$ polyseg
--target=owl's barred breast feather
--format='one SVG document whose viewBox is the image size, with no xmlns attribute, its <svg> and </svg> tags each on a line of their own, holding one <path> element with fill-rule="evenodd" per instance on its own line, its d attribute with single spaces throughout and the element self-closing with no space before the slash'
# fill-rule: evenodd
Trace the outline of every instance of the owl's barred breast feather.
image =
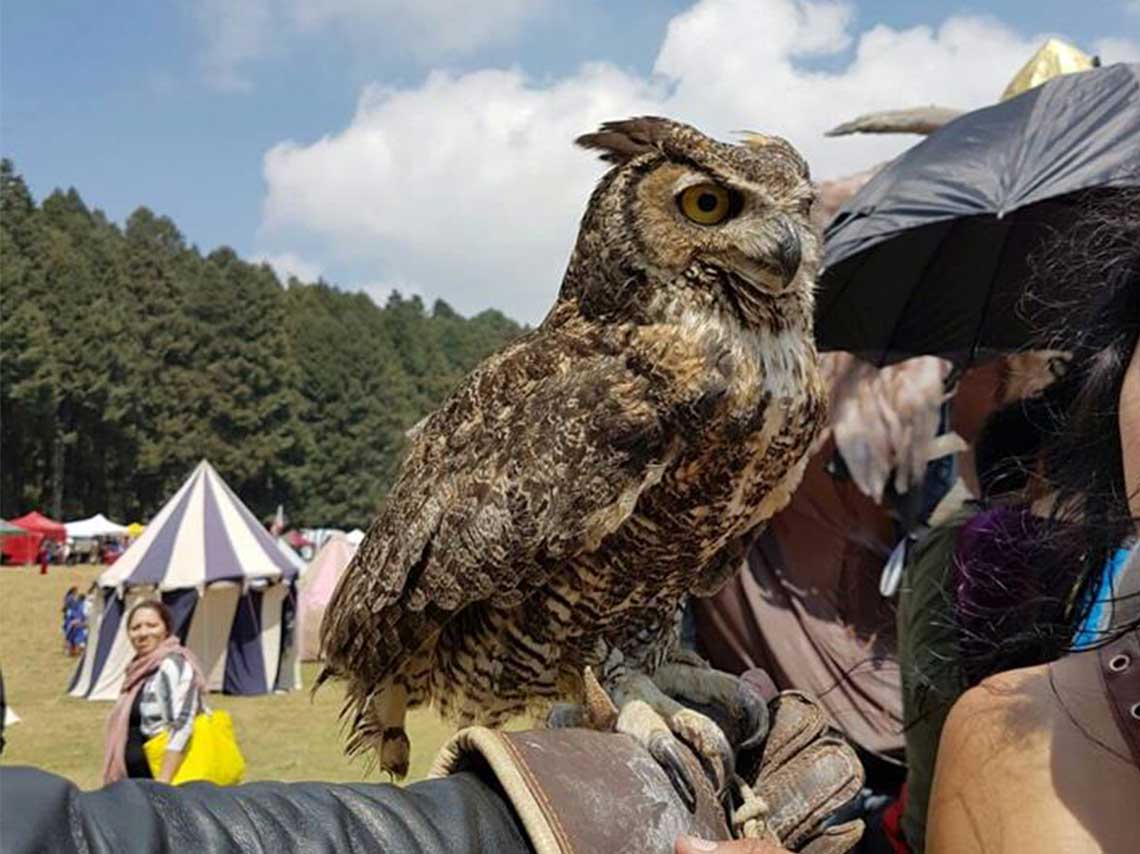
<svg viewBox="0 0 1140 854">
<path fill-rule="evenodd" d="M 334 673 L 338 662 L 352 663 L 346 677 L 379 681 L 449 616 L 471 602 L 524 598 L 543 582 L 552 563 L 586 547 L 593 548 L 630 513 L 649 469 L 664 456 L 667 440 L 664 426 L 648 395 L 649 382 L 628 369 L 620 341 L 579 321 L 568 323 L 554 335 L 531 332 L 480 366 L 418 432 L 383 512 L 373 524 L 337 590 L 324 627 L 325 657 Z"/>
<path fill-rule="evenodd" d="M 689 257 L 672 247 L 663 257 L 680 266 L 663 271 L 644 235 L 661 235 L 677 212 L 668 196 L 657 202 L 647 195 L 687 180 L 663 151 L 705 139 L 690 127 L 643 118 L 628 138 L 619 123 L 606 126 L 614 167 L 592 197 L 559 299 L 543 323 L 479 365 L 414 433 L 396 483 L 334 594 L 322 626 L 324 673 L 346 681 L 346 710 L 353 719 L 349 750 L 377 747 L 382 767 L 400 774 L 407 765 L 407 741 L 402 729 L 404 708 L 430 703 L 456 722 L 496 722 L 578 691 L 582 669 L 617 658 L 651 673 L 673 649 L 677 608 L 686 594 L 713 592 L 736 569 L 751 535 L 789 500 L 824 417 L 825 397 L 810 333 L 811 291 L 818 246 L 804 219 L 804 260 L 778 288 L 739 279 L 736 257 L 680 222 L 677 240 L 696 240 Z M 710 140 L 719 150 L 716 169 L 736 162 L 744 179 L 774 187 L 787 183 L 788 211 L 798 211 L 807 169 L 776 143 L 768 159 Z M 766 241 L 761 225 L 742 242 L 753 252 L 793 251 Z M 778 265 L 760 258 L 743 272 L 788 270 L 785 254 Z M 645 229 L 634 227 L 641 205 L 656 206 Z"/>
</svg>

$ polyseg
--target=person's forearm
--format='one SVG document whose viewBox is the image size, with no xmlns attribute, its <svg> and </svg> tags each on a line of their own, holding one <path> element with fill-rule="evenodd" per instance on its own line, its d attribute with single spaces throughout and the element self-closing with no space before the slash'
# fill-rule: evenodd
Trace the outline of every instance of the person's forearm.
<svg viewBox="0 0 1140 854">
<path fill-rule="evenodd" d="M 82 791 L 66 779 L 31 768 L 0 766 L 0 824 L 5 854 L 36 854 L 43 851 L 66 853 L 115 850 L 117 854 L 149 854 L 154 851 L 199 851 L 211 854 L 279 854 L 297 849 L 316 854 L 339 854 L 346 851 L 413 851 L 425 854 L 473 854 L 490 851 L 499 854 L 534 854 L 519 820 L 499 790 L 468 771 L 445 779 L 423 781 L 401 788 L 388 784 L 252 783 L 234 787 L 186 786 L 173 789 L 140 780 L 123 780 L 95 791 Z"/>
<path fill-rule="evenodd" d="M 163 760 L 158 778 L 159 782 L 170 783 L 173 779 L 181 765 L 185 755 L 184 751 L 168 751 L 163 754 Z"/>
</svg>

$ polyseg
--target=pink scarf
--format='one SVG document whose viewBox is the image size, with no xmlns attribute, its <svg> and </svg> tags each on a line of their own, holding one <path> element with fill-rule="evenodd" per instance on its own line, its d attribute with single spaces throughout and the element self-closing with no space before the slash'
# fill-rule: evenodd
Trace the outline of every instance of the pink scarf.
<svg viewBox="0 0 1140 854">
<path fill-rule="evenodd" d="M 194 670 L 194 687 L 201 693 L 205 692 L 206 684 L 199 665 L 193 654 L 180 644 L 176 635 L 165 638 L 153 651 L 143 656 L 136 655 L 128 665 L 120 694 L 109 716 L 106 731 L 106 747 L 103 772 L 103 781 L 105 785 L 127 777 L 124 754 L 128 735 L 130 711 L 136 697 L 147 678 L 157 671 L 165 658 L 172 654 L 181 655 Z"/>
</svg>

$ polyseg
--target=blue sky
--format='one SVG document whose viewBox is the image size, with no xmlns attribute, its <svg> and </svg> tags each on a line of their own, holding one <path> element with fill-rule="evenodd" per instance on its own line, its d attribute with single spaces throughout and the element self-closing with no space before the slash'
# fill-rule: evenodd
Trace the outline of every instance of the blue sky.
<svg viewBox="0 0 1140 854">
<path fill-rule="evenodd" d="M 601 119 L 648 111 L 676 115 L 722 136 L 744 126 L 783 133 L 804 150 L 821 177 L 855 170 L 900 150 L 906 139 L 823 141 L 819 131 L 865 109 L 930 102 L 971 108 L 991 101 L 1045 35 L 1056 34 L 1108 59 L 1140 59 L 1140 0 L 1001 2 L 809 2 L 805 0 L 717 0 L 615 3 L 596 0 L 487 0 L 475 5 L 436 0 L 226 0 L 89 3 L 7 0 L 0 12 L 0 146 L 40 199 L 55 187 L 75 186 L 86 201 L 120 222 L 139 204 L 172 217 L 189 240 L 205 251 L 228 244 L 245 256 L 269 258 L 278 270 L 371 291 L 379 301 L 391 287 L 447 299 L 465 313 L 494 305 L 523 320 L 537 320 L 554 295 L 581 207 L 600 168 L 568 143 Z"/>
</svg>

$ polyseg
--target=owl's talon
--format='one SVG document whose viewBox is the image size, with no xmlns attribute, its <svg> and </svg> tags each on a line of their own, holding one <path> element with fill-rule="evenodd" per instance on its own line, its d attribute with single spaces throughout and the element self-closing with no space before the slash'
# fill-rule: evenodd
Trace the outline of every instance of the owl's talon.
<svg viewBox="0 0 1140 854">
<path fill-rule="evenodd" d="M 688 709 L 682 709 L 669 718 L 668 723 L 673 733 L 688 745 L 699 760 L 704 771 L 719 796 L 726 790 L 733 777 L 735 766 L 735 756 L 726 736 L 715 722 L 701 713 Z"/>
<path fill-rule="evenodd" d="M 723 754 L 711 757 L 694 750 L 704 772 L 711 782 L 718 801 L 722 802 L 730 793 L 730 785 L 735 769 L 731 763 L 731 757 L 726 758 Z"/>
<path fill-rule="evenodd" d="M 584 702 L 582 708 L 588 726 L 599 731 L 611 731 L 615 728 L 619 715 L 619 710 L 609 695 L 599 682 L 592 668 L 588 666 L 584 670 L 583 681 Z"/>
<path fill-rule="evenodd" d="M 657 732 L 650 737 L 646 746 L 650 753 L 669 779 L 674 789 L 690 813 L 695 812 L 697 803 L 695 787 L 684 759 L 680 743 L 671 735 L 665 732 Z"/>
<path fill-rule="evenodd" d="M 737 750 L 749 750 L 760 746 L 767 738 L 769 727 L 769 712 L 766 699 L 757 689 L 744 680 L 739 680 L 738 693 L 741 732 L 743 739 L 737 746 Z"/>
</svg>

